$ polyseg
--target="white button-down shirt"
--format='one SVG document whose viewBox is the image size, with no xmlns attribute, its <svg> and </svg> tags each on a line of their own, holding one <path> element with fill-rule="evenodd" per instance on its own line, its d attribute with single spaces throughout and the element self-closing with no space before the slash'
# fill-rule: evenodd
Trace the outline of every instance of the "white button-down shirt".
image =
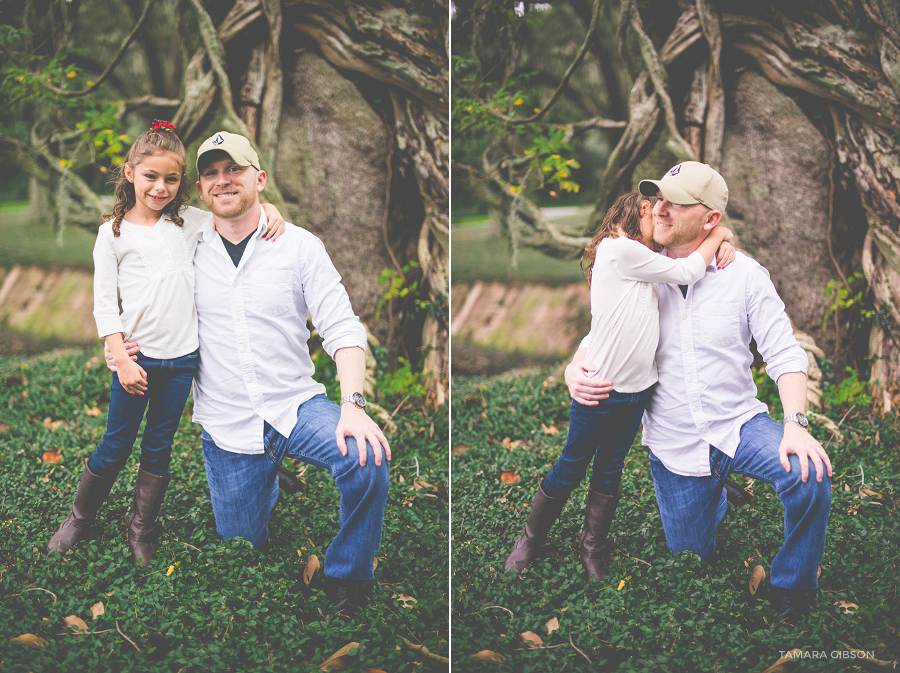
<svg viewBox="0 0 900 673">
<path fill-rule="evenodd" d="M 307 318 L 311 316 L 323 339 L 324 350 L 331 356 L 341 347 L 366 347 L 365 330 L 353 311 L 339 275 L 318 237 L 289 223 L 277 241 L 265 242 L 266 219 L 263 213 L 255 235 L 251 237 L 236 268 L 213 224 L 203 227 L 194 260 L 196 305 L 199 323 L 200 360 L 194 388 L 194 422 L 199 423 L 221 449 L 237 453 L 263 453 L 263 422 L 272 425 L 281 435 L 289 436 L 296 422 L 297 408 L 306 400 L 326 390 L 312 378 L 315 369 L 309 354 Z"/>
<path fill-rule="evenodd" d="M 742 425 L 758 413 L 767 411 L 767 405 L 756 399 L 757 389 L 751 373 L 753 357 L 748 345 L 753 338 L 765 362 L 767 374 L 775 381 L 784 373 L 807 371 L 808 357 L 796 340 L 783 303 L 770 280 L 768 271 L 754 260 L 738 252 L 735 261 L 720 271 L 711 263 L 702 279 L 689 287 L 685 298 L 677 285 L 659 284 L 660 338 L 656 354 L 659 382 L 645 411 L 643 441 L 671 472 L 691 476 L 709 476 L 709 445 L 714 446 L 730 457 L 735 455 Z"/>
<path fill-rule="evenodd" d="M 670 471 L 685 476 L 709 476 L 709 446 L 714 446 L 729 456 L 734 456 L 743 424 L 759 413 L 767 411 L 767 405 L 756 399 L 757 389 L 751 373 L 753 356 L 749 348 L 751 339 L 755 339 L 758 350 L 766 363 L 767 374 L 775 381 L 784 373 L 807 371 L 808 357 L 794 337 L 792 327 L 766 268 L 738 251 L 735 261 L 720 271 L 710 264 L 704 277 L 689 287 L 684 298 L 678 285 L 659 283 L 660 339 L 655 353 L 659 380 L 643 416 L 643 441 Z"/>
</svg>

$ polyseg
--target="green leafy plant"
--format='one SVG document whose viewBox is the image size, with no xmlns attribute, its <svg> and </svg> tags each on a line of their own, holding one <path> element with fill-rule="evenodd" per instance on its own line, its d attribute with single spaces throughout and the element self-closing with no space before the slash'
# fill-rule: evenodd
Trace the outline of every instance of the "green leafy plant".
<svg viewBox="0 0 900 673">
<path fill-rule="evenodd" d="M 900 639 L 889 616 L 899 613 L 900 529 L 900 421 L 896 418 L 849 416 L 841 427 L 845 440 L 829 442 L 832 433 L 815 423 L 811 432 L 827 446 L 834 466 L 831 519 L 814 611 L 794 631 L 772 624 L 771 588 L 765 581 L 755 595 L 748 593 L 747 582 L 755 564 L 767 570 L 782 541 L 782 506 L 772 488 L 757 480 L 751 487 L 753 499 L 742 507 L 730 506 L 717 534 L 718 560 L 710 566 L 691 554 L 672 556 L 667 548 L 655 500 L 646 449 L 637 440 L 626 459 L 621 488 L 622 496 L 612 528 L 613 549 L 609 573 L 602 583 L 584 581 L 576 550 L 588 480 L 576 489 L 549 537 L 551 549 L 519 576 L 502 574 L 502 564 L 526 519 L 535 489 L 557 458 L 565 441 L 569 399 L 566 387 L 547 370 L 487 378 L 454 377 L 452 536 L 454 543 L 452 578 L 453 670 L 462 672 L 627 671 L 763 671 L 791 648 L 837 655 L 798 662 L 803 671 L 832 671 L 850 661 L 834 659 L 852 647 L 871 653 L 873 658 L 888 663 L 900 658 Z M 764 382 L 760 395 L 768 403 L 775 402 L 776 389 Z M 541 637 L 542 645 L 525 642 L 521 634 L 530 631 Z M 492 661 L 472 657 L 487 650 Z"/>
<path fill-rule="evenodd" d="M 860 381 L 858 372 L 850 366 L 845 368 L 847 376 L 838 383 L 825 386 L 822 396 L 822 401 L 826 408 L 831 408 L 835 411 L 855 406 L 866 408 L 872 404 L 872 399 L 869 393 L 871 385 L 865 381 Z"/>
<path fill-rule="evenodd" d="M 121 472 L 89 538 L 62 558 L 48 555 L 43 546 L 71 506 L 84 462 L 104 434 L 109 393 L 109 373 L 94 352 L 74 352 L 29 358 L 0 358 L 0 619 L 0 670 L 10 673 L 76 671 L 163 673 L 176 670 L 316 672 L 325 660 L 352 641 L 360 644 L 342 661 L 352 673 L 368 668 L 429 673 L 447 670 L 440 658 L 448 653 L 448 420 L 446 410 L 411 404 L 394 417 L 389 436 L 393 449 L 390 494 L 371 605 L 354 624 L 328 618 L 321 569 L 307 585 L 303 573 L 312 554 L 322 559 L 338 525 L 339 497 L 328 471 L 286 461 L 283 465 L 300 476 L 304 487 L 294 496 L 282 494 L 269 522 L 270 541 L 266 550 L 255 550 L 244 540 L 223 541 L 216 532 L 200 449 L 199 427 L 190 422 L 191 401 L 174 440 L 172 474 L 161 515 L 162 534 L 157 565 L 137 571 L 130 566 L 124 534 L 137 468 L 137 450 Z M 73 615 L 85 621 L 91 635 L 77 635 L 63 621 Z M 41 638 L 44 645 L 27 645 L 13 639 L 28 634 Z M 44 462 L 44 452 L 59 454 L 60 462 Z M 102 604 L 103 613 L 93 617 L 96 604 Z"/>
</svg>

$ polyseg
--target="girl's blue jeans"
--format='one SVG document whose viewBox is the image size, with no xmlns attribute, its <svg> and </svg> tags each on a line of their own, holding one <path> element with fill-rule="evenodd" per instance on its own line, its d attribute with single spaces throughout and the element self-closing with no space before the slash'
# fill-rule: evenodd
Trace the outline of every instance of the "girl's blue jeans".
<svg viewBox="0 0 900 673">
<path fill-rule="evenodd" d="M 328 577 L 352 580 L 373 580 L 373 560 L 381 541 L 383 522 L 388 495 L 389 465 L 387 459 L 376 467 L 372 447 L 367 443 L 368 458 L 365 466 L 360 466 L 358 449 L 354 437 L 346 437 L 348 456 L 343 456 L 337 446 L 335 432 L 340 416 L 340 407 L 320 394 L 301 404 L 297 413 L 297 422 L 289 437 L 284 437 L 268 424 L 264 425 L 264 454 L 243 454 L 226 451 L 217 446 L 209 434 L 203 431 L 203 452 L 217 531 L 223 538 L 243 537 L 259 548 L 268 538 L 268 520 L 278 497 L 277 468 L 285 456 L 328 469 L 340 494 L 340 529 L 326 551 L 324 571 Z"/>
<path fill-rule="evenodd" d="M 608 495 L 618 495 L 624 461 L 638 431 L 644 409 L 652 391 L 652 387 L 636 393 L 620 393 L 612 390 L 608 399 L 602 400 L 595 406 L 586 406 L 576 402 L 572 403 L 567 441 L 558 460 L 544 480 L 542 486 L 549 497 L 567 497 L 581 482 L 586 474 L 588 465 L 593 457 L 593 470 L 590 484 L 592 489 Z"/>
<path fill-rule="evenodd" d="M 732 471 L 772 484 L 784 507 L 784 542 L 771 562 L 770 584 L 781 589 L 812 590 L 817 588 L 817 569 L 823 558 L 831 498 L 831 482 L 827 474 L 817 483 L 814 468 L 810 461 L 808 482 L 802 482 L 800 464 L 797 455 L 789 454 L 791 471 L 787 473 L 780 462 L 778 450 L 783 436 L 783 425 L 761 412 L 741 427 L 739 444 L 733 459 L 710 445 L 710 463 L 711 475 L 698 477 L 678 475 L 666 469 L 656 456 L 650 454 L 651 470 L 667 545 L 673 553 L 688 551 L 696 553 L 704 560 L 711 560 L 716 548 L 715 535 L 728 507 L 723 483 Z"/>
<path fill-rule="evenodd" d="M 198 350 L 175 359 L 157 359 L 138 354 L 137 363 L 147 372 L 148 388 L 144 396 L 128 394 L 121 385 L 117 375 L 113 372 L 106 434 L 87 462 L 91 472 L 99 476 L 109 476 L 117 474 L 131 454 L 141 422 L 146 410 L 146 421 L 141 444 L 140 465 L 143 470 L 162 476 L 168 475 L 173 438 L 180 421 L 198 363 Z"/>
</svg>

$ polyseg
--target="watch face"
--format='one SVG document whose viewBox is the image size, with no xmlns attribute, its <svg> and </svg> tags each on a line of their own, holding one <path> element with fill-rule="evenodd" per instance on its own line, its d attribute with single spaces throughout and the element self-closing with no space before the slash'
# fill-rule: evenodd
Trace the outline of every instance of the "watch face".
<svg viewBox="0 0 900 673">
<path fill-rule="evenodd" d="M 361 393 L 354 393 L 352 396 L 352 400 L 355 405 L 360 408 L 364 408 L 367 403 L 364 397 Z"/>
<path fill-rule="evenodd" d="M 801 413 L 796 414 L 798 423 L 801 427 L 805 428 L 809 426 L 808 420 L 805 415 Z"/>
</svg>

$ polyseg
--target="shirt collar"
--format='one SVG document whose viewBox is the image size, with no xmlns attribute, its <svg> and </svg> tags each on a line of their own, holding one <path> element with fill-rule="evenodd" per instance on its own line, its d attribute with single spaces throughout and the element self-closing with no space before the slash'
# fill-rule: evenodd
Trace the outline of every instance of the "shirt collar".
<svg viewBox="0 0 900 673">
<path fill-rule="evenodd" d="M 217 233 L 214 224 L 214 220 L 211 216 L 199 229 L 199 240 L 203 241 L 212 240 L 213 235 Z M 264 209 L 260 207 L 260 218 L 256 230 L 256 236 L 261 237 L 267 229 L 267 220 Z"/>
</svg>

